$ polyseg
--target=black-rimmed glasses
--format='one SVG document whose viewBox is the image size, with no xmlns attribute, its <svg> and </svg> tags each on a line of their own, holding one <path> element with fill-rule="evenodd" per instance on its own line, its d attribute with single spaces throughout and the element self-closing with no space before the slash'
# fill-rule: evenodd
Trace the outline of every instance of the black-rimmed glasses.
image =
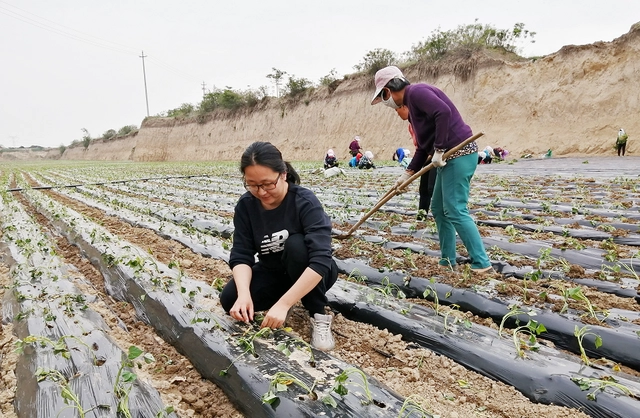
<svg viewBox="0 0 640 418">
<path fill-rule="evenodd" d="M 264 191 L 270 191 L 275 189 L 279 180 L 281 176 L 280 174 L 279 174 L 275 181 L 262 184 L 258 185 L 247 185 L 245 181 L 244 185 L 245 189 L 250 192 L 257 193 L 260 188 Z"/>
</svg>

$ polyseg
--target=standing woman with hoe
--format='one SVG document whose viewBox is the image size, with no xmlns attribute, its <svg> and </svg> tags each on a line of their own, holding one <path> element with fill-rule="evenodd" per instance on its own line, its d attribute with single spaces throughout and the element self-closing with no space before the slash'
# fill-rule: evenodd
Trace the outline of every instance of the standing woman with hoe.
<svg viewBox="0 0 640 418">
<path fill-rule="evenodd" d="M 441 253 L 440 265 L 456 269 L 456 233 L 459 235 L 468 252 L 472 272 L 481 273 L 492 272 L 492 266 L 487 255 L 478 230 L 468 211 L 468 205 L 470 182 L 477 166 L 477 145 L 474 141 L 462 148 L 444 162 L 443 157 L 446 151 L 460 144 L 473 135 L 471 128 L 465 124 L 453 102 L 440 90 L 434 86 L 422 83 L 411 85 L 398 68 L 394 66 L 388 66 L 375 73 L 375 92 L 371 102 L 372 106 L 381 102 L 394 110 L 405 104 L 409 110 L 409 118 L 416 135 L 417 147 L 414 157 L 404 173 L 396 181 L 397 188 L 424 166 L 429 155 L 433 155 L 431 162 L 438 169 L 431 204 L 431 208 L 437 226 Z"/>
</svg>

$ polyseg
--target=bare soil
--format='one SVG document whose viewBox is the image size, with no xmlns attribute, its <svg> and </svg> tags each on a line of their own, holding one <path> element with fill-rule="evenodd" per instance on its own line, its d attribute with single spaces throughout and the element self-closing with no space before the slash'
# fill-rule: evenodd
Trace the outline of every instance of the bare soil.
<svg viewBox="0 0 640 418">
<path fill-rule="evenodd" d="M 587 416 L 577 411 L 561 407 L 534 404 L 513 388 L 475 373 L 445 357 L 407 343 L 399 336 L 366 324 L 350 321 L 337 314 L 333 329 L 337 344 L 333 355 L 360 368 L 404 397 L 417 393 L 427 410 L 442 417 L 518 417 L 522 416 L 573 417 Z M 153 330 L 137 318 L 132 307 L 127 302 L 115 302 L 105 291 L 103 277 L 78 251 L 63 238 L 57 237 L 58 251 L 66 262 L 76 267 L 81 275 L 92 285 L 84 285 L 86 293 L 99 297 L 91 307 L 102 314 L 112 327 L 111 335 L 120 347 L 125 349 L 134 343 L 158 359 L 158 364 L 147 368 L 141 378 L 148 379 L 161 394 L 164 402 L 175 407 L 180 416 L 193 417 L 238 417 L 242 416 L 219 388 L 201 377 L 189 362 L 155 334 Z M 161 238 L 150 230 L 134 227 L 114 217 L 106 216 L 100 211 L 50 191 L 52 197 L 104 226 L 111 232 L 147 250 L 163 263 L 177 260 L 189 276 L 209 283 L 217 278 L 230 279 L 231 273 L 226 263 L 197 255 L 178 243 Z M 11 326 L 5 324 L 3 332 L 3 371 L 1 409 L 6 416 L 11 416 L 13 394 L 11 389 L 15 384 L 10 365 L 16 354 L 11 354 Z M 288 324 L 305 340 L 309 341 L 309 317 L 300 304 L 295 310 Z M 4 286 L 9 286 L 6 266 L 1 273 Z M 44 217 L 36 214 L 39 223 L 45 227 L 49 224 Z M 118 320 L 125 322 L 128 332 L 117 326 Z M 430 260 L 418 260 L 426 268 Z M 478 322 L 487 322 L 478 318 Z"/>
</svg>

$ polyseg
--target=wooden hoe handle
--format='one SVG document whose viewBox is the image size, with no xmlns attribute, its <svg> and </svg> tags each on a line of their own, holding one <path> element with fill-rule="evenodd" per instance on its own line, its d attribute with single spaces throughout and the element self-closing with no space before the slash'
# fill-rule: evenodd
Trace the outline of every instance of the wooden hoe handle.
<svg viewBox="0 0 640 418">
<path fill-rule="evenodd" d="M 393 197 L 399 193 L 398 190 L 402 190 L 415 180 L 434 167 L 434 163 L 430 163 L 415 173 L 399 186 L 397 188 L 395 185 L 381 198 L 379 202 L 356 223 L 346 234 L 334 236 L 337 239 L 345 239 L 352 235 L 354 231 L 381 207 Z M 443 157 L 445 161 L 452 155 L 470 143 L 473 142 L 485 134 L 483 132 L 479 132 L 446 152 Z"/>
</svg>

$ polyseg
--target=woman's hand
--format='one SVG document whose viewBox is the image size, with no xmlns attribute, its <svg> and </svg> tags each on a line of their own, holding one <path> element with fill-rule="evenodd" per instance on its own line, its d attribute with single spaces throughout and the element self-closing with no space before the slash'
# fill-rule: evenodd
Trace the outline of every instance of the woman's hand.
<svg viewBox="0 0 640 418">
<path fill-rule="evenodd" d="M 272 329 L 276 329 L 283 326 L 287 316 L 290 307 L 288 307 L 284 304 L 276 303 L 272 308 L 268 310 L 262 322 L 261 327 L 262 328 L 268 327 Z"/>
<path fill-rule="evenodd" d="M 254 318 L 254 309 L 253 302 L 250 296 L 244 297 L 239 296 L 229 312 L 230 315 L 235 319 L 247 323 Z"/>
</svg>

